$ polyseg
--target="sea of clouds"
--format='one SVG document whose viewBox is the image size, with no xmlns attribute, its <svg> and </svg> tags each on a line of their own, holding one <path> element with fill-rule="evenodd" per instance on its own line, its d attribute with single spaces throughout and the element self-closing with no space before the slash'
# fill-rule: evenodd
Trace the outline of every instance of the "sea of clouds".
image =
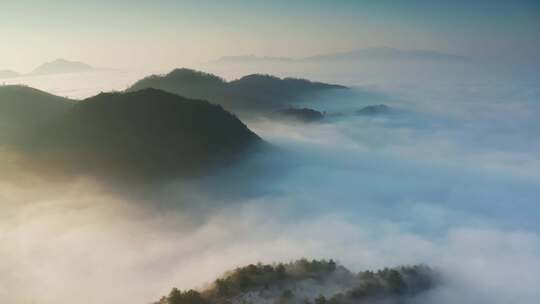
<svg viewBox="0 0 540 304">
<path fill-rule="evenodd" d="M 202 288 L 228 269 L 254 262 L 272 263 L 302 258 L 333 258 L 354 271 L 425 262 L 445 275 L 445 284 L 411 301 L 415 303 L 536 303 L 540 296 L 540 232 L 538 200 L 540 196 L 540 84 L 529 79 L 499 78 L 475 76 L 415 79 L 402 75 L 403 81 L 377 79 L 372 81 L 359 70 L 345 75 L 325 75 L 322 80 L 344 80 L 354 87 L 354 94 L 326 96 L 305 104 L 318 110 L 343 114 L 315 124 L 284 123 L 266 119 L 247 119 L 248 126 L 278 149 L 254 156 L 237 165 L 202 179 L 177 181 L 144 189 L 120 189 L 86 176 L 52 178 L 43 173 L 29 172 L 15 160 L 18 156 L 3 148 L 0 154 L 0 301 L 8 303 L 147 303 L 167 293 L 172 288 Z M 351 113 L 363 106 L 384 103 L 395 109 L 392 114 L 372 117 L 356 116 Z M 79 90 L 73 97 L 88 95 Z M 51 87 L 52 79 L 40 88 Z M 123 82 L 115 89 L 124 89 Z"/>
</svg>

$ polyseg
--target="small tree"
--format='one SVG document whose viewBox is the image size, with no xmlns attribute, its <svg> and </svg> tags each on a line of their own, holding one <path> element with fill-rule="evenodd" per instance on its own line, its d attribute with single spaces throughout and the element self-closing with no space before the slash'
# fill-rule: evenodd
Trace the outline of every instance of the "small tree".
<svg viewBox="0 0 540 304">
<path fill-rule="evenodd" d="M 327 302 L 326 298 L 322 295 L 321 295 L 315 299 L 315 304 L 327 304 Z"/>
<path fill-rule="evenodd" d="M 401 275 L 398 271 L 394 270 L 390 270 L 387 280 L 388 283 L 391 291 L 394 293 L 400 293 L 406 288 L 406 284 L 403 279 Z"/>
<path fill-rule="evenodd" d="M 179 289 L 175 288 L 173 288 L 169 294 L 169 295 L 167 299 L 168 304 L 182 304 L 182 294 Z"/>
<path fill-rule="evenodd" d="M 278 281 L 279 280 L 285 280 L 287 276 L 286 270 L 284 265 L 280 263 L 276 268 L 276 273 Z"/>
</svg>

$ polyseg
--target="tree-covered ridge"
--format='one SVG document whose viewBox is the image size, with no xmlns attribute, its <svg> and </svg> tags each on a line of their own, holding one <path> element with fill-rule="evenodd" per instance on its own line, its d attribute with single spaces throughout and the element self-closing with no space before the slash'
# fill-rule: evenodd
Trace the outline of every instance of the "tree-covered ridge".
<svg viewBox="0 0 540 304">
<path fill-rule="evenodd" d="M 1 122 L 10 125 L 10 130 L 18 130 L 10 133 L 11 144 L 41 166 L 63 172 L 70 172 L 95 174 L 116 178 L 166 178 L 198 175 L 220 166 L 227 166 L 264 142 L 235 116 L 217 105 L 201 100 L 189 99 L 155 89 L 149 89 L 126 93 L 105 93 L 77 102 L 69 102 L 65 99 L 26 87 L 0 87 L 0 110 L 0 116 L 7 116 Z"/>
<path fill-rule="evenodd" d="M 73 105 L 74 101 L 47 93 L 33 88 L 21 85 L 0 85 L 0 144 L 11 143 L 14 138 L 24 136 L 30 129 L 38 127 L 45 122 L 56 118 L 70 109 Z"/>
<path fill-rule="evenodd" d="M 294 262 L 269 265 L 257 264 L 238 268 L 217 279 L 209 288 L 201 291 L 192 290 L 182 291 L 174 287 L 169 295 L 161 298 L 156 304 L 179 304 L 254 303 L 285 303 L 320 304 L 365 303 L 372 300 L 384 300 L 393 303 L 426 291 L 435 286 L 437 279 L 433 270 L 424 265 L 406 266 L 354 273 L 332 260 L 310 260 L 302 259 Z"/>
<path fill-rule="evenodd" d="M 281 108 L 297 101 L 331 90 L 347 89 L 343 86 L 310 81 L 305 79 L 287 78 L 280 78 L 269 75 L 254 74 L 245 76 L 239 79 L 228 82 L 218 76 L 189 69 L 177 69 L 165 75 L 153 75 L 140 80 L 130 87 L 127 91 L 134 91 L 146 88 L 156 88 L 190 98 L 203 99 L 219 104 L 236 111 L 257 111 Z"/>
</svg>

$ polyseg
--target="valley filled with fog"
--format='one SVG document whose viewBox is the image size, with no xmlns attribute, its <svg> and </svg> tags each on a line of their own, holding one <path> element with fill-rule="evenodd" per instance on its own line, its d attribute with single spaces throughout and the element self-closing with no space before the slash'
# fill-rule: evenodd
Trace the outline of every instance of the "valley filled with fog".
<svg viewBox="0 0 540 304">
<path fill-rule="evenodd" d="M 177 179 L 148 184 L 120 185 L 85 174 L 68 175 L 31 170 L 16 152 L 0 145 L 0 298 L 2 302 L 58 304 L 77 303 L 151 303 L 174 288 L 203 288 L 229 269 L 252 263 L 288 262 L 301 258 L 334 259 L 353 271 L 425 263 L 443 274 L 443 283 L 405 303 L 535 303 L 540 297 L 540 232 L 538 199 L 540 192 L 540 79 L 515 76 L 521 72 L 463 64 L 371 64 L 323 69 L 310 63 L 243 65 L 210 63 L 192 67 L 232 80 L 254 72 L 303 78 L 351 87 L 348 92 L 333 92 L 301 101 L 298 105 L 325 113 L 322 120 L 310 123 L 263 116 L 238 115 L 248 128 L 273 147 L 204 176 Z M 146 75 L 170 71 L 98 70 L 73 74 L 26 76 L 1 80 L 7 84 L 23 84 L 64 97 L 83 99 L 105 91 L 122 91 Z M 359 116 L 357 110 L 382 103 L 391 111 Z"/>
</svg>

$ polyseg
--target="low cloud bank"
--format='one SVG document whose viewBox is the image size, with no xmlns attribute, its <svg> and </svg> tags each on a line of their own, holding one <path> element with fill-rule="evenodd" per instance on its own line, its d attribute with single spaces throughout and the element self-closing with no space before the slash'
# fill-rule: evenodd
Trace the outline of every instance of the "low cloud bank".
<svg viewBox="0 0 540 304">
<path fill-rule="evenodd" d="M 540 129 L 538 122 L 531 118 L 540 111 L 534 101 L 540 96 L 534 86 L 520 85 L 519 89 L 494 87 L 410 88 L 381 88 L 389 97 L 383 103 L 403 111 L 392 117 L 349 117 L 315 125 L 292 124 L 263 120 L 248 122 L 250 128 L 280 149 L 245 161 L 241 166 L 202 179 L 173 182 L 146 189 L 118 189 L 87 177 L 50 178 L 45 174 L 34 174 L 17 165 L 16 156 L 3 149 L 0 176 L 0 242 L 0 301 L 17 303 L 148 303 L 169 292 L 173 286 L 185 289 L 203 287 L 228 269 L 260 261 L 266 263 L 296 260 L 301 257 L 335 259 L 354 271 L 412 264 L 425 263 L 444 272 L 445 285 L 414 299 L 414 303 L 535 303 L 540 296 L 537 286 L 540 281 L 540 244 L 537 207 L 540 160 L 535 152 L 540 143 L 534 136 Z M 373 96 L 357 99 L 330 96 L 320 104 L 338 101 L 332 108 L 316 110 L 343 111 L 382 102 Z"/>
</svg>

